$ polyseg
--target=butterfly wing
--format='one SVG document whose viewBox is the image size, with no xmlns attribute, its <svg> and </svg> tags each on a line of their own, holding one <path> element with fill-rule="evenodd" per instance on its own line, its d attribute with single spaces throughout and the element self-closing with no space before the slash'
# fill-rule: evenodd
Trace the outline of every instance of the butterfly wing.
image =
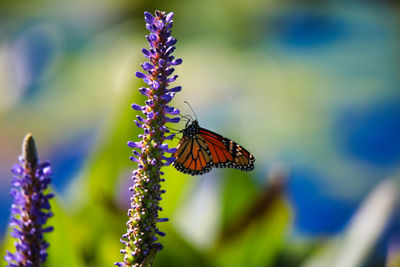
<svg viewBox="0 0 400 267">
<path fill-rule="evenodd" d="M 244 171 L 248 171 L 254 169 L 254 163 L 255 161 L 254 156 L 245 149 L 233 141 L 220 135 L 216 133 L 203 128 L 200 128 L 199 134 L 202 136 L 206 143 L 212 159 L 213 167 L 224 168 L 235 168 Z"/>
<path fill-rule="evenodd" d="M 176 151 L 173 155 L 176 159 L 173 164 L 175 168 L 179 171 L 193 175 L 200 175 L 210 171 L 213 165 L 211 159 L 210 152 L 208 149 L 205 139 L 201 135 L 196 135 L 192 138 L 184 135 L 178 145 Z"/>
</svg>

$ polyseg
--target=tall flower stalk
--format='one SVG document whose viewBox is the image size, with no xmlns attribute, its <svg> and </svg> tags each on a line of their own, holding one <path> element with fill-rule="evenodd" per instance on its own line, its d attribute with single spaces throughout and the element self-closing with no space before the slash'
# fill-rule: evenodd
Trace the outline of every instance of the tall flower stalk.
<svg viewBox="0 0 400 267">
<path fill-rule="evenodd" d="M 134 149 L 131 160 L 137 163 L 137 168 L 133 173 L 134 185 L 128 189 L 134 193 L 131 199 L 131 207 L 128 211 L 127 233 L 122 236 L 121 242 L 126 246 L 121 251 L 124 255 L 124 261 L 114 264 L 120 266 L 151 266 L 156 253 L 163 247 L 157 242 L 158 236 L 165 236 L 157 227 L 157 222 L 163 222 L 169 220 L 165 218 L 159 218 L 158 213 L 161 209 L 159 203 L 161 196 L 165 191 L 161 189 L 160 182 L 164 181 L 161 170 L 163 166 L 170 165 L 174 158 L 165 156 L 165 153 L 173 153 L 175 149 L 171 149 L 163 142 L 173 138 L 165 124 L 169 122 L 175 123 L 179 122 L 179 117 L 168 117 L 168 115 L 178 115 L 180 111 L 168 105 L 176 93 L 182 90 L 180 86 L 170 88 L 170 84 L 176 80 L 177 75 L 171 76 L 174 71 L 173 66 L 181 64 L 182 59 L 176 59 L 172 56 L 177 40 L 171 36 L 172 19 L 174 14 L 156 11 L 154 16 L 148 12 L 144 13 L 147 29 L 151 32 L 146 37 L 150 45 L 150 49 L 142 49 L 143 54 L 150 61 L 141 64 L 144 72 L 136 72 L 136 77 L 141 78 L 149 86 L 139 88 L 139 92 L 148 97 L 144 106 L 132 103 L 132 109 L 143 112 L 144 118 L 138 115 L 135 124 L 145 132 L 139 135 L 140 141 L 136 142 L 129 141 L 128 146 Z"/>
<path fill-rule="evenodd" d="M 53 215 L 50 209 L 49 199 L 53 197 L 53 194 L 45 194 L 44 192 L 51 182 L 51 170 L 49 162 L 40 163 L 36 149 L 35 143 L 31 134 L 27 134 L 24 140 L 22 150 L 22 154 L 19 159 L 20 164 L 15 164 L 12 170 L 13 173 L 11 194 L 14 199 L 11 210 L 11 214 L 10 225 L 12 228 L 11 236 L 16 239 L 15 244 L 16 251 L 13 253 L 7 251 L 5 259 L 10 267 L 21 267 L 26 266 L 33 267 L 37 267 L 46 261 L 47 255 L 46 249 L 50 246 L 44 239 L 43 234 L 52 231 L 53 227 L 49 226 L 45 227 L 47 219 Z"/>
</svg>

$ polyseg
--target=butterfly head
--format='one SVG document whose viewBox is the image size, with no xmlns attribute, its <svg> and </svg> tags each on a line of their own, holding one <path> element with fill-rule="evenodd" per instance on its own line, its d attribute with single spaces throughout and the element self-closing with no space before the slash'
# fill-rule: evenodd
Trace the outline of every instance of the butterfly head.
<svg viewBox="0 0 400 267">
<path fill-rule="evenodd" d="M 183 131 L 183 135 L 189 137 L 189 138 L 193 138 L 195 135 L 199 133 L 199 130 L 200 128 L 197 120 L 194 120 L 191 122 L 191 124 L 189 120 L 184 130 Z"/>
</svg>

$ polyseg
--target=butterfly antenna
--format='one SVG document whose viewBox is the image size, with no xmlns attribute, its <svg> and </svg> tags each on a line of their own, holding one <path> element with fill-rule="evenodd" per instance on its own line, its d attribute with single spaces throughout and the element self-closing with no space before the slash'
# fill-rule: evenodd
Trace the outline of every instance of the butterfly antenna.
<svg viewBox="0 0 400 267">
<path fill-rule="evenodd" d="M 197 115 L 196 114 L 193 109 L 189 103 L 190 102 L 184 101 L 184 103 L 186 103 L 188 105 L 192 112 L 195 116 L 197 121 L 198 121 Z"/>
<path fill-rule="evenodd" d="M 187 115 L 177 114 L 184 119 L 188 120 L 186 121 L 191 121 L 192 120 L 193 122 L 193 118 L 189 115 Z"/>
</svg>

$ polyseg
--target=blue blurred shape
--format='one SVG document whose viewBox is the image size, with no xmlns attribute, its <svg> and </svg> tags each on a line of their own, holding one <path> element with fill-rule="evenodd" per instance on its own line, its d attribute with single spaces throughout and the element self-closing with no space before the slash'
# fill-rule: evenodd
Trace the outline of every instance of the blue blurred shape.
<svg viewBox="0 0 400 267">
<path fill-rule="evenodd" d="M 325 184 L 323 184 L 324 179 L 323 175 L 314 172 L 303 167 L 292 167 L 288 183 L 289 198 L 294 210 L 295 216 L 294 220 L 295 230 L 300 233 L 314 235 L 333 234 L 343 229 L 346 224 L 355 210 L 357 205 L 352 202 L 337 198 L 330 194 L 327 188 L 330 188 Z"/>
<path fill-rule="evenodd" d="M 344 38 L 346 35 L 346 23 L 338 18 L 326 12 L 321 12 L 311 9 L 299 8 L 301 9 L 292 9 L 278 17 L 273 24 L 275 30 L 279 41 L 286 45 L 302 48 L 314 48 L 318 46 L 322 46 L 328 44 L 333 41 Z"/>
<path fill-rule="evenodd" d="M 335 131 L 338 133 L 341 144 L 345 151 L 358 158 L 373 164 L 381 166 L 390 166 L 399 163 L 400 159 L 400 101 L 394 101 L 390 100 L 383 103 L 372 105 L 364 109 L 354 108 L 350 108 L 339 115 L 338 122 Z"/>
<path fill-rule="evenodd" d="M 57 32 L 51 24 L 37 24 L 32 25 L 20 32 L 13 46 L 12 52 L 12 56 L 14 71 L 18 85 L 25 89 L 25 97 L 27 98 L 35 93 L 40 88 L 39 84 L 50 65 L 55 58 L 57 50 L 57 42 L 58 36 Z"/>
<path fill-rule="evenodd" d="M 49 156 L 51 162 L 53 173 L 53 185 L 57 192 L 64 192 L 69 183 L 78 173 L 85 162 L 88 154 L 90 150 L 94 137 L 94 128 L 77 134 L 61 142 L 53 147 Z"/>
<path fill-rule="evenodd" d="M 0 238 L 3 238 L 6 230 L 7 228 L 7 224 L 9 220 L 10 214 L 10 210 L 12 202 L 12 198 L 10 194 L 11 185 L 8 182 L 7 187 L 1 188 L 0 193 L 1 194 L 0 201 Z M 9 175 L 10 178 L 7 180 L 11 180 L 12 175 L 10 170 Z"/>
</svg>

